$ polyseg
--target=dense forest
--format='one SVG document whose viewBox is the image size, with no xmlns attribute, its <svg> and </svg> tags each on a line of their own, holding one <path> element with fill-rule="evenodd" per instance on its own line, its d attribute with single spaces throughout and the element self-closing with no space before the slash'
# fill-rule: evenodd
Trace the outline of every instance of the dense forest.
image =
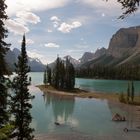
<svg viewBox="0 0 140 140">
<path fill-rule="evenodd" d="M 129 65 L 124 65 L 116 67 L 106 66 L 99 65 L 96 65 L 92 68 L 88 67 L 88 68 L 77 69 L 76 72 L 76 77 L 83 78 L 87 78 L 104 79 L 112 79 L 129 80 L 140 80 L 140 67 L 139 65 L 135 66 Z"/>
</svg>

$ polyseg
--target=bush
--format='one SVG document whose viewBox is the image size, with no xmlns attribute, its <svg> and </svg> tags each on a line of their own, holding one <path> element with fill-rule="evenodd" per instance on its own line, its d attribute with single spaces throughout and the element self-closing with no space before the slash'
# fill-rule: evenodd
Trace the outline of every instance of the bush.
<svg viewBox="0 0 140 140">
<path fill-rule="evenodd" d="M 122 92 L 119 96 L 119 101 L 123 103 L 127 102 L 125 100 L 124 94 Z"/>
</svg>

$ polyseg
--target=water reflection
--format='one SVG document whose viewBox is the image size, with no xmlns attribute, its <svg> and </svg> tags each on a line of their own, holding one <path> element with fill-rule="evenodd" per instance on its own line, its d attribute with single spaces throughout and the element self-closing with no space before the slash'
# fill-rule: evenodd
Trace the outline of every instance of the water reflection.
<svg viewBox="0 0 140 140">
<path fill-rule="evenodd" d="M 51 106 L 52 106 L 52 108 L 54 116 L 55 122 L 59 122 L 60 124 L 64 124 L 70 122 L 71 119 L 72 121 L 72 116 L 74 108 L 75 102 L 75 101 L 74 97 L 64 96 L 66 97 L 58 95 L 57 96 L 55 95 L 49 94 L 51 93 L 47 94 L 49 93 L 44 93 L 44 100 L 46 104 L 46 107 Z"/>
</svg>

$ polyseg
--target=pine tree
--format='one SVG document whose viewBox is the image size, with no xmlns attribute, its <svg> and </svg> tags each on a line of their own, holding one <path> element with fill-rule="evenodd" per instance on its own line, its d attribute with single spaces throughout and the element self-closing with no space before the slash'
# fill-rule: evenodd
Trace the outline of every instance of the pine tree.
<svg viewBox="0 0 140 140">
<path fill-rule="evenodd" d="M 14 78 L 13 83 L 14 94 L 12 98 L 11 97 L 12 102 L 11 111 L 15 117 L 15 126 L 17 130 L 16 134 L 17 138 L 17 140 L 32 140 L 33 138 L 33 134 L 32 136 L 33 129 L 30 128 L 30 124 L 32 120 L 31 113 L 30 115 L 30 110 L 32 107 L 30 100 L 34 98 L 33 97 L 29 92 L 28 85 L 29 87 L 30 82 L 28 79 L 28 75 L 27 75 L 30 70 L 30 69 L 27 63 L 28 63 L 28 61 L 26 51 L 26 43 L 25 36 L 24 34 L 21 49 L 21 53 L 19 57 L 18 56 L 18 61 L 16 65 L 16 73 L 18 75 Z"/>
<path fill-rule="evenodd" d="M 46 66 L 44 73 L 44 77 L 43 82 L 46 87 L 47 83 L 47 68 Z"/>
<path fill-rule="evenodd" d="M 134 84 L 132 80 L 131 85 L 131 100 L 133 103 L 134 99 Z"/>
<path fill-rule="evenodd" d="M 66 66 L 65 70 L 66 68 L 65 73 L 65 85 L 66 87 L 65 88 L 69 90 L 74 88 L 75 82 L 75 71 L 73 66 L 72 63 L 71 64 L 67 56 L 66 61 Z"/>
<path fill-rule="evenodd" d="M 128 83 L 127 94 L 127 101 L 129 104 L 130 92 L 130 83 Z"/>
<path fill-rule="evenodd" d="M 5 10 L 7 7 L 5 3 L 5 0 L 1 0 L 0 3 L 0 129 L 6 124 L 8 120 L 7 107 L 7 97 L 8 95 L 6 85 L 4 84 L 6 80 L 4 76 L 5 73 L 6 75 L 8 71 L 6 67 L 6 63 L 4 59 L 6 53 L 8 49 L 9 44 L 8 44 L 4 41 L 7 36 L 8 31 L 6 29 L 4 24 L 4 20 L 6 20 L 8 18 L 6 14 Z"/>
<path fill-rule="evenodd" d="M 57 57 L 55 69 L 54 67 L 54 78 L 53 76 L 54 80 L 54 86 L 55 88 L 59 88 L 59 84 L 60 72 L 60 61 L 61 61 L 59 57 Z"/>
<path fill-rule="evenodd" d="M 52 81 L 51 83 L 52 79 L 52 75 L 51 68 L 49 68 L 48 64 L 46 70 L 47 68 L 47 84 L 48 82 L 51 86 Z"/>
</svg>

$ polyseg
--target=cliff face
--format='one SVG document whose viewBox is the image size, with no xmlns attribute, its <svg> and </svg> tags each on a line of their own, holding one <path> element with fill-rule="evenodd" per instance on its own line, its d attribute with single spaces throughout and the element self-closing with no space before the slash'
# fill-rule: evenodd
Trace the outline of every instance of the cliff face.
<svg viewBox="0 0 140 140">
<path fill-rule="evenodd" d="M 100 58 L 98 57 L 105 55 L 107 52 L 108 51 L 104 48 L 100 48 L 102 49 L 97 49 L 94 55 L 94 59 L 96 58 Z"/>
<path fill-rule="evenodd" d="M 123 28 L 116 32 L 112 37 L 110 41 L 109 46 L 107 50 L 101 51 L 103 53 L 98 53 L 99 51 L 98 49 L 94 55 L 94 57 L 96 53 L 96 57 L 89 62 L 87 62 L 80 66 L 85 67 L 92 67 L 95 65 L 115 66 L 124 65 L 122 64 L 140 65 L 140 26 L 136 26 L 138 27 Z M 100 55 L 97 55 L 98 54 Z"/>
<path fill-rule="evenodd" d="M 109 42 L 108 54 L 111 55 L 116 58 L 119 58 L 125 55 L 130 55 L 136 51 L 138 47 L 139 49 L 140 47 L 140 43 L 139 45 L 140 39 L 140 26 L 136 27 L 133 27 L 124 29 L 124 28 L 119 30 L 116 34 L 115 33 L 111 39 L 110 44 Z"/>
<path fill-rule="evenodd" d="M 84 63 L 91 60 L 92 58 L 93 60 L 94 54 L 94 53 L 89 52 L 85 52 L 81 58 L 79 59 L 81 63 Z"/>
</svg>

